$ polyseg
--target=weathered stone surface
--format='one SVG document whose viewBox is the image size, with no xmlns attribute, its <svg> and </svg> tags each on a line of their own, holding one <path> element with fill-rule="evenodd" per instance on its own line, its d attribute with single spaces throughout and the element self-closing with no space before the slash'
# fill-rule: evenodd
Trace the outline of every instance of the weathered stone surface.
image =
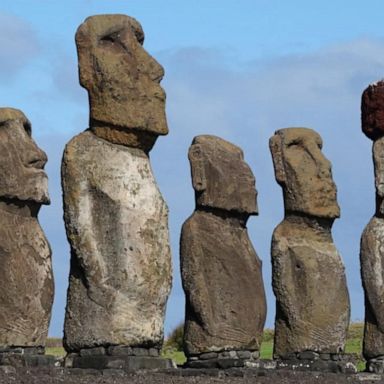
<svg viewBox="0 0 384 384">
<path fill-rule="evenodd" d="M 171 284 L 171 263 L 167 224 L 168 210 L 155 182 L 148 157 L 138 149 L 115 145 L 97 137 L 89 131 L 74 138 L 67 146 L 64 155 L 62 169 L 66 230 L 72 249 L 70 281 L 65 324 L 65 346 L 68 351 L 76 351 L 82 348 L 112 345 L 140 345 L 148 347 L 161 345 L 163 338 L 163 322 L 166 304 Z"/>
<path fill-rule="evenodd" d="M 384 138 L 380 138 L 373 143 L 373 156 L 375 175 L 376 197 L 376 212 L 364 230 L 361 239 L 360 257 L 362 280 L 365 296 L 365 323 L 363 349 L 363 355 L 368 360 L 384 354 L 384 280 L 384 207 L 383 203 L 384 197 Z"/>
<path fill-rule="evenodd" d="M 0 256 L 1 260 L 0 277 L 0 348 L 17 347 L 44 347 L 51 315 L 53 297 L 53 282 L 50 247 L 37 218 L 38 213 L 42 204 L 49 204 L 48 185 L 47 176 L 43 169 L 47 160 L 46 154 L 36 145 L 31 136 L 31 124 L 20 110 L 8 108 L 0 108 Z"/>
<path fill-rule="evenodd" d="M 319 359 L 317 360 L 278 360 L 276 369 L 291 370 L 298 372 L 300 371 L 329 372 L 334 373 L 355 374 L 357 371 L 355 364 L 351 362 L 339 361 L 327 361 Z"/>
<path fill-rule="evenodd" d="M 155 348 L 150 348 L 148 351 L 149 356 L 153 357 L 157 357 L 161 354 L 160 353 L 159 349 Z"/>
<path fill-rule="evenodd" d="M 8 353 L 6 354 L 0 354 L 0 365 L 3 365 L 17 367 L 55 367 L 58 359 L 54 356 L 48 355 L 18 354 Z"/>
<path fill-rule="evenodd" d="M 79 62 L 80 84 L 88 90 L 90 105 L 90 120 L 92 129 L 103 131 L 108 141 L 133 146 L 143 146 L 143 139 L 148 141 L 147 146 L 152 147 L 158 135 L 164 135 L 168 133 L 165 111 L 165 94 L 159 83 L 163 77 L 164 71 L 160 64 L 145 51 L 142 45 L 144 40 L 144 33 L 140 24 L 133 18 L 123 15 L 98 15 L 87 18 L 79 28 L 76 34 L 76 40 Z M 116 128 L 104 130 L 99 128 L 106 126 Z"/>
<path fill-rule="evenodd" d="M 104 347 L 94 347 L 96 348 L 82 349 L 80 351 L 80 356 L 88 356 L 101 355 L 105 355 L 106 353 L 106 351 Z"/>
<path fill-rule="evenodd" d="M 64 332 L 64 344 L 68 352 L 100 346 L 120 345 L 149 348 L 161 346 L 163 338 L 163 323 L 166 303 L 171 285 L 171 260 L 168 231 L 168 209 L 155 182 L 147 153 L 151 148 L 158 135 L 167 133 L 165 114 L 165 95 L 159 84 L 163 74 L 163 68 L 142 49 L 143 33 L 137 21 L 125 15 L 101 15 L 88 18 L 79 28 L 76 37 L 79 60 L 80 83 L 88 90 L 91 110 L 90 129 L 73 138 L 66 146 L 62 164 L 62 180 L 67 236 L 71 246 L 71 267 Z"/>
<path fill-rule="evenodd" d="M 383 374 L 384 372 L 384 361 L 382 358 L 382 356 L 381 356 L 377 358 L 372 358 L 367 361 L 366 365 L 366 369 L 367 371 L 372 373 Z"/>
<path fill-rule="evenodd" d="M 73 368 L 94 369 L 100 370 L 109 369 L 121 369 L 125 371 L 133 371 L 145 369 L 162 369 L 173 368 L 172 360 L 157 357 L 131 356 L 88 356 L 80 357 L 74 357 Z"/>
<path fill-rule="evenodd" d="M 204 352 L 242 349 L 259 350 L 266 313 L 266 305 L 260 261 L 256 254 L 248 236 L 246 225 L 249 215 L 257 214 L 255 179 L 249 167 L 244 161 L 241 149 L 217 137 L 211 136 L 198 136 L 193 141 L 189 151 L 189 158 L 191 165 L 193 187 L 196 193 L 196 210 L 183 226 L 181 236 L 181 267 L 183 287 L 186 295 L 186 311 L 184 341 L 186 356 L 199 354 Z"/>
<path fill-rule="evenodd" d="M 332 239 L 331 230 L 334 219 L 339 216 L 339 209 L 336 199 L 336 188 L 331 175 L 331 165 L 321 152 L 321 138 L 316 132 L 305 128 L 288 128 L 277 131 L 269 142 L 275 168 L 276 179 L 283 189 L 285 209 L 285 218 L 274 231 L 271 245 L 273 276 L 273 288 L 276 298 L 276 309 L 274 355 L 276 358 L 299 352 L 310 351 L 321 353 L 338 353 L 344 350 L 350 313 L 349 299 L 343 263 Z"/>
<path fill-rule="evenodd" d="M 315 352 L 311 351 L 305 351 L 298 354 L 298 358 L 301 360 L 315 360 L 319 359 L 319 354 Z"/>
<path fill-rule="evenodd" d="M 238 351 L 237 354 L 240 359 L 251 359 L 252 357 L 252 353 L 249 351 Z"/>
<path fill-rule="evenodd" d="M 361 111 L 362 129 L 365 135 L 371 139 L 375 140 L 383 136 L 384 136 L 384 81 L 382 80 L 373 84 L 369 85 L 362 95 L 361 107 Z"/>
<path fill-rule="evenodd" d="M 229 142 L 214 136 L 206 135 L 202 135 L 194 138 L 188 155 L 191 166 L 192 181 L 195 192 L 196 204 L 198 208 L 211 208 L 232 213 L 233 215 L 242 214 L 246 217 L 258 214 L 257 201 L 257 192 L 255 188 L 255 179 L 249 167 L 243 159 L 243 153 L 241 149 Z"/>
<path fill-rule="evenodd" d="M 277 181 L 283 189 L 285 212 L 298 212 L 302 214 L 322 218 L 334 219 L 340 216 L 340 210 L 336 199 L 337 191 L 331 175 L 331 164 L 324 156 L 321 151 L 322 145 L 322 138 L 314 131 L 307 128 L 289 128 L 278 130 L 270 140 L 270 145 L 275 171 L 275 176 Z"/>
<path fill-rule="evenodd" d="M 209 352 L 205 353 L 201 353 L 203 354 L 199 355 L 199 359 L 204 360 L 216 358 L 218 358 L 218 354 L 214 352 Z"/>
</svg>

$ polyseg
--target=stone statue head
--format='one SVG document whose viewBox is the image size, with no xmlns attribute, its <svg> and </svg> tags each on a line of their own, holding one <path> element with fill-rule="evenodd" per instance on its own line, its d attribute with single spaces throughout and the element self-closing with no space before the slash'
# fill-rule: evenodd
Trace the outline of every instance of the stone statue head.
<svg viewBox="0 0 384 384">
<path fill-rule="evenodd" d="M 160 85 L 164 72 L 162 66 L 143 49 L 144 33 L 140 24 L 133 18 L 123 15 L 100 15 L 89 17 L 79 27 L 76 34 L 76 40 L 79 63 L 79 70 L 80 84 L 88 91 L 90 106 L 90 124 L 92 129 L 98 126 L 111 125 L 119 129 L 132 131 L 136 135 L 150 136 L 154 142 L 158 135 L 166 135 L 168 131 L 165 112 L 165 93 Z"/>
<path fill-rule="evenodd" d="M 258 213 L 257 202 L 257 192 L 255 186 L 255 178 L 249 166 L 244 160 L 243 152 L 240 148 L 216 136 L 202 135 L 194 138 L 188 155 L 191 166 L 192 180 L 196 195 L 196 202 L 197 206 L 214 208 L 230 211 L 237 212 L 241 214 L 254 215 Z"/>
<path fill-rule="evenodd" d="M 362 95 L 361 106 L 361 111 L 362 129 L 365 135 L 371 139 L 375 140 L 383 136 L 384 136 L 384 81 L 382 80 L 368 86 L 364 91 Z"/>
<path fill-rule="evenodd" d="M 331 168 L 331 164 L 325 157 L 322 152 L 322 140 L 319 134 L 312 130 L 307 128 L 288 128 L 277 130 L 270 140 L 270 148 L 273 160 L 276 180 L 281 186 L 283 190 L 285 209 L 286 213 L 303 213 L 307 215 L 324 218 L 336 218 L 340 216 L 340 210 L 337 201 L 337 190 L 334 182 L 332 178 Z"/>
<path fill-rule="evenodd" d="M 48 179 L 44 169 L 47 159 L 46 155 L 36 144 L 31 136 L 31 124 L 23 113 L 19 110 L 8 108 L 0 108 L 0 199 L 8 199 L 14 201 L 32 202 L 40 204 L 50 204 L 48 192 Z"/>
</svg>

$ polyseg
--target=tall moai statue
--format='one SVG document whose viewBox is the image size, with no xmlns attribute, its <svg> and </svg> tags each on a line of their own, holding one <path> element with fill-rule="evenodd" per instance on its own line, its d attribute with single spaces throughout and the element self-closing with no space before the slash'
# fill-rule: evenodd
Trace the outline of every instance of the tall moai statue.
<svg viewBox="0 0 384 384">
<path fill-rule="evenodd" d="M 38 215 L 41 205 L 50 203 L 48 192 L 48 179 L 44 169 L 48 157 L 36 144 L 31 136 L 31 124 L 20 110 L 8 108 L 0 108 L 0 254 L 1 258 L 0 277 L 1 292 L 0 297 L 0 350 L 2 354 L 16 350 L 23 354 L 43 354 L 51 315 L 54 291 L 50 246 L 38 221 Z M 0 364 L 4 364 L 3 357 Z"/>
<path fill-rule="evenodd" d="M 191 217 L 187 219 L 182 228 L 180 246 L 182 282 L 186 297 L 186 307 L 184 341 L 184 350 L 190 367 L 228 367 L 236 356 L 236 366 L 258 358 L 266 314 L 266 301 L 262 276 L 262 264 L 256 253 L 248 236 L 246 225 L 249 216 L 258 214 L 256 198 L 255 179 L 250 168 L 244 160 L 243 153 L 240 148 L 218 137 L 203 135 L 195 137 L 189 150 L 193 186 L 195 190 L 196 208 Z"/>
<path fill-rule="evenodd" d="M 87 349 L 89 354 L 135 354 L 134 348 L 141 348 L 140 353 L 156 355 L 163 342 L 163 327 L 166 303 L 171 287 L 171 259 L 168 229 L 168 208 L 160 193 L 152 172 L 148 154 L 159 135 L 166 135 L 168 131 L 165 113 L 165 93 L 159 84 L 164 74 L 163 69 L 143 48 L 144 33 L 139 23 L 133 18 L 123 15 L 100 15 L 87 18 L 77 31 L 76 42 L 78 51 L 80 84 L 88 91 L 90 107 L 90 128 L 72 139 L 65 148 L 62 164 L 62 181 L 66 230 L 71 249 L 71 265 L 64 331 L 64 344 L 67 351 L 77 353 Z"/>
<path fill-rule="evenodd" d="M 331 173 L 331 165 L 322 152 L 322 140 L 318 133 L 308 128 L 287 128 L 276 131 L 269 141 L 273 160 L 276 180 L 283 190 L 285 216 L 283 220 L 274 230 L 271 247 L 272 265 L 272 280 L 274 293 L 276 297 L 276 308 L 274 354 L 274 358 L 286 360 L 304 359 L 315 360 L 321 357 L 325 360 L 336 359 L 333 355 L 340 355 L 344 350 L 350 315 L 350 305 L 343 263 L 332 239 L 331 228 L 334 221 L 340 214 L 336 196 L 337 192 Z"/>
<path fill-rule="evenodd" d="M 362 279 L 365 296 L 365 323 L 363 349 L 363 354 L 367 362 L 367 370 L 383 374 L 384 370 L 384 248 L 384 125 L 384 80 L 371 85 L 363 92 L 361 108 L 362 129 L 366 136 L 374 141 L 372 146 L 376 193 L 376 212 L 364 230 L 361 240 L 360 258 Z"/>
</svg>

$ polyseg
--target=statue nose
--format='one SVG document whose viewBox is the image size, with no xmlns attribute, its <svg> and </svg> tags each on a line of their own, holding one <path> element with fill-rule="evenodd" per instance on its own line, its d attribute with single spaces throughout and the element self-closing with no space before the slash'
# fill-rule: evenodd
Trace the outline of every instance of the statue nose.
<svg viewBox="0 0 384 384">
<path fill-rule="evenodd" d="M 331 175 L 331 165 L 330 161 L 323 156 L 322 155 L 322 160 L 321 158 L 319 169 L 320 169 L 319 174 L 320 177 L 330 177 Z"/>
<path fill-rule="evenodd" d="M 317 145 L 313 145 L 310 152 L 314 160 L 317 165 L 318 171 L 318 176 L 321 178 L 326 177 L 330 177 L 331 175 L 331 163 L 324 155 L 321 150 Z"/>
<path fill-rule="evenodd" d="M 151 80 L 160 83 L 162 79 L 164 76 L 164 70 L 162 66 L 148 53 L 143 49 L 142 49 L 140 53 L 141 58 L 138 60 L 140 67 L 141 71 L 148 74 Z"/>
<path fill-rule="evenodd" d="M 43 169 L 48 160 L 47 157 L 46 153 L 36 146 L 34 145 L 32 146 L 31 146 L 30 150 L 26 152 L 27 161 L 26 162 L 28 167 L 31 167 L 39 169 Z"/>
<path fill-rule="evenodd" d="M 160 83 L 162 79 L 164 76 L 164 70 L 163 68 L 152 56 L 148 55 L 148 64 L 147 64 L 151 79 L 156 82 Z"/>
</svg>

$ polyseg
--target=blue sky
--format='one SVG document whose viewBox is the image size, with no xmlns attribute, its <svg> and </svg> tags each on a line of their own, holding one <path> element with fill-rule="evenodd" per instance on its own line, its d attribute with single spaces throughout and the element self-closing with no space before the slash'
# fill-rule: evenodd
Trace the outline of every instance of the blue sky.
<svg viewBox="0 0 384 384">
<path fill-rule="evenodd" d="M 384 77 L 384 30 L 381 25 L 384 5 L 381 1 L 362 2 L 337 0 L 324 2 L 261 0 L 164 1 L 150 0 L 2 0 L 0 7 L 0 105 L 22 109 L 31 121 L 35 140 L 47 152 L 49 159 L 46 169 L 49 175 L 52 205 L 41 210 L 40 221 L 52 246 L 56 291 L 50 334 L 61 337 L 64 314 L 69 265 L 69 250 L 63 226 L 60 181 L 60 162 L 64 146 L 70 138 L 87 128 L 88 118 L 88 104 L 86 92 L 78 85 L 77 62 L 74 38 L 75 30 L 87 16 L 105 13 L 123 13 L 137 18 L 143 26 L 146 36 L 144 46 L 165 68 L 165 77 L 162 83 L 167 93 L 167 113 L 170 131 L 168 136 L 159 138 L 151 154 L 152 165 L 161 190 L 170 207 L 170 228 L 174 267 L 174 282 L 166 317 L 166 333 L 182 321 L 184 314 L 184 298 L 179 277 L 178 242 L 182 223 L 193 212 L 194 202 L 187 152 L 193 137 L 199 134 L 216 134 L 242 147 L 257 179 L 259 216 L 249 219 L 248 230 L 256 250 L 263 262 L 263 270 L 268 299 L 268 328 L 273 325 L 275 303 L 271 288 L 270 241 L 272 232 L 283 216 L 282 193 L 275 180 L 267 141 L 276 129 L 293 126 L 309 127 L 318 131 L 324 139 L 324 153 L 331 160 L 341 208 L 341 218 L 334 223 L 334 239 L 345 263 L 351 300 L 353 320 L 363 320 L 364 312 L 359 267 L 359 245 L 361 232 L 374 212 L 374 189 L 370 142 L 360 131 L 360 95 L 368 84 Z"/>
</svg>

